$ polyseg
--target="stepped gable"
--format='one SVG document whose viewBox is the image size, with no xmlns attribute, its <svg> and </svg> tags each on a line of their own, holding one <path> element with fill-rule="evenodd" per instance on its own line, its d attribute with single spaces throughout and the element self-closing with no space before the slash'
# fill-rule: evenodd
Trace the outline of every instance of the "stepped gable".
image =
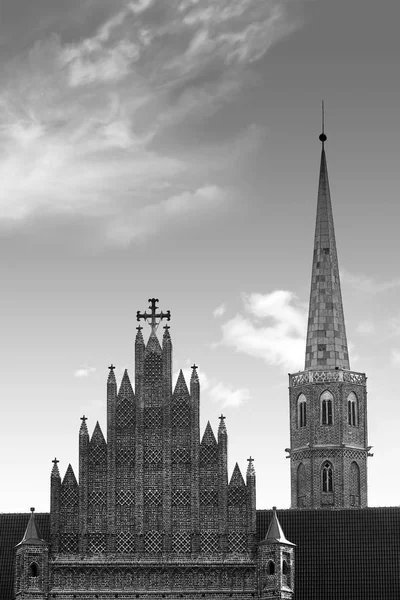
<svg viewBox="0 0 400 600">
<path fill-rule="evenodd" d="M 246 485 L 245 483 L 239 467 L 238 463 L 236 462 L 231 478 L 229 484 L 230 487 L 245 487 Z"/>
</svg>

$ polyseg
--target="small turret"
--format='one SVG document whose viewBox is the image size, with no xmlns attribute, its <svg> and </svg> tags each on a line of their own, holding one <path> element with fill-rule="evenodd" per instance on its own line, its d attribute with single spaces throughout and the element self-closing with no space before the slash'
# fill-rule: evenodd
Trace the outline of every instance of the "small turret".
<svg viewBox="0 0 400 600">
<path fill-rule="evenodd" d="M 59 548 L 59 538 L 60 516 L 61 479 L 58 464 L 59 461 L 56 458 L 52 461 L 53 465 L 51 473 L 50 484 L 51 489 L 50 496 L 50 538 L 52 550 L 54 552 L 58 552 Z"/>
<path fill-rule="evenodd" d="M 265 539 L 259 543 L 258 550 L 258 574 L 259 596 L 262 600 L 270 600 L 278 598 L 282 600 L 291 600 L 294 596 L 294 549 L 295 545 L 286 539 L 284 533 L 277 516 L 276 507 L 273 507 L 273 511 L 272 518 Z"/>
<path fill-rule="evenodd" d="M 248 547 L 250 551 L 255 547 L 257 530 L 256 523 L 256 474 L 254 466 L 254 459 L 250 456 L 248 460 L 248 465 L 246 475 L 247 497 L 247 509 L 248 541 Z"/>
<path fill-rule="evenodd" d="M 79 549 L 82 553 L 86 551 L 87 547 L 87 532 L 88 526 L 87 522 L 88 500 L 89 463 L 89 434 L 86 422 L 87 418 L 84 414 L 81 418 L 82 421 L 79 432 Z"/>
<path fill-rule="evenodd" d="M 31 514 L 23 537 L 21 541 L 16 547 L 16 556 L 14 586 L 15 596 L 22 596 L 27 600 L 33 599 L 42 600 L 47 599 L 48 579 L 48 544 L 42 537 L 35 519 L 34 508 L 31 508 Z"/>
</svg>

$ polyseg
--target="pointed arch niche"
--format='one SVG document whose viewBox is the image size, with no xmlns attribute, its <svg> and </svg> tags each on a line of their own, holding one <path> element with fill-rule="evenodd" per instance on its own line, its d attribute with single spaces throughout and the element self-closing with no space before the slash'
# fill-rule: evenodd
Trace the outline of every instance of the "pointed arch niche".
<svg viewBox="0 0 400 600">
<path fill-rule="evenodd" d="M 327 390 L 321 394 L 320 399 L 320 421 L 322 425 L 333 425 L 333 401 L 334 399 L 332 393 Z"/>
<path fill-rule="evenodd" d="M 300 463 L 297 469 L 297 508 L 301 508 L 306 506 L 306 472 L 304 464 Z"/>
<path fill-rule="evenodd" d="M 357 462 L 353 461 L 350 466 L 349 476 L 350 500 L 350 506 L 360 507 L 360 500 L 360 470 L 359 466 Z"/>
<path fill-rule="evenodd" d="M 306 427 L 307 423 L 307 400 L 305 395 L 301 393 L 298 397 L 297 402 L 297 427 L 300 428 Z"/>
<path fill-rule="evenodd" d="M 352 426 L 357 427 L 358 425 L 358 400 L 356 395 L 354 392 L 350 392 L 350 393 L 347 398 L 348 412 L 348 424 Z"/>
</svg>

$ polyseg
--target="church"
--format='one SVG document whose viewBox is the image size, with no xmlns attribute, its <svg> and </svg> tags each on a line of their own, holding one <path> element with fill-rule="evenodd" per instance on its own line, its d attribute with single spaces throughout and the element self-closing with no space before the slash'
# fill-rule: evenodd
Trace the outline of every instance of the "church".
<svg viewBox="0 0 400 600">
<path fill-rule="evenodd" d="M 326 136 L 323 130 L 317 201 L 317 209 L 304 370 L 289 375 L 290 447 L 286 449 L 291 467 L 291 509 L 256 510 L 256 471 L 268 468 L 250 457 L 244 477 L 237 464 L 229 475 L 227 457 L 228 437 L 227 424 L 222 414 L 217 429 L 210 424 L 200 433 L 199 419 L 201 382 L 194 364 L 189 383 L 180 372 L 174 388 L 172 384 L 172 344 L 169 324 L 171 311 L 162 312 L 153 297 L 146 312 L 137 311 L 137 320 L 151 326 L 147 341 L 140 323 L 137 328 L 133 382 L 126 371 L 118 384 L 111 364 L 107 381 L 107 432 L 102 432 L 98 422 L 90 436 L 84 415 L 79 430 L 79 474 L 69 465 L 62 477 L 55 458 L 50 477 L 50 514 L 0 514 L 0 600 L 93 599 L 207 599 L 355 600 L 400 599 L 399 561 L 400 557 L 400 508 L 368 508 L 367 462 L 371 454 L 367 436 L 367 375 L 352 371 L 350 367 L 325 150 Z M 158 330 L 161 324 L 164 331 L 159 339 Z"/>
</svg>

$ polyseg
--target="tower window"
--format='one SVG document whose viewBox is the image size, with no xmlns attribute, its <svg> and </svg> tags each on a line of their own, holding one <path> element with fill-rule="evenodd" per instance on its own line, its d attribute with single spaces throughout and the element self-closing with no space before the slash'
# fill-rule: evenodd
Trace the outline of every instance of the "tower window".
<svg viewBox="0 0 400 600">
<path fill-rule="evenodd" d="M 275 571 L 275 565 L 273 561 L 269 561 L 267 567 L 267 574 L 270 575 L 274 575 Z"/>
<path fill-rule="evenodd" d="M 348 396 L 348 424 L 352 426 L 358 426 L 358 417 L 357 402 L 357 398 L 353 391 Z"/>
<path fill-rule="evenodd" d="M 333 425 L 333 396 L 329 391 L 325 391 L 321 396 L 321 425 Z"/>
<path fill-rule="evenodd" d="M 282 571 L 283 575 L 287 576 L 288 574 L 289 568 L 288 570 L 288 565 L 286 561 L 287 560 L 283 560 L 282 567 Z"/>
<path fill-rule="evenodd" d="M 35 563 L 31 563 L 29 567 L 29 576 L 32 577 L 38 577 L 39 571 L 38 565 Z"/>
<path fill-rule="evenodd" d="M 325 462 L 322 469 L 322 491 L 326 493 L 332 493 L 333 491 L 333 471 L 332 466 L 330 462 Z"/>
<path fill-rule="evenodd" d="M 304 394 L 301 394 L 298 398 L 298 415 L 297 419 L 298 423 L 298 427 L 305 427 L 307 423 L 307 413 L 306 398 Z"/>
</svg>

